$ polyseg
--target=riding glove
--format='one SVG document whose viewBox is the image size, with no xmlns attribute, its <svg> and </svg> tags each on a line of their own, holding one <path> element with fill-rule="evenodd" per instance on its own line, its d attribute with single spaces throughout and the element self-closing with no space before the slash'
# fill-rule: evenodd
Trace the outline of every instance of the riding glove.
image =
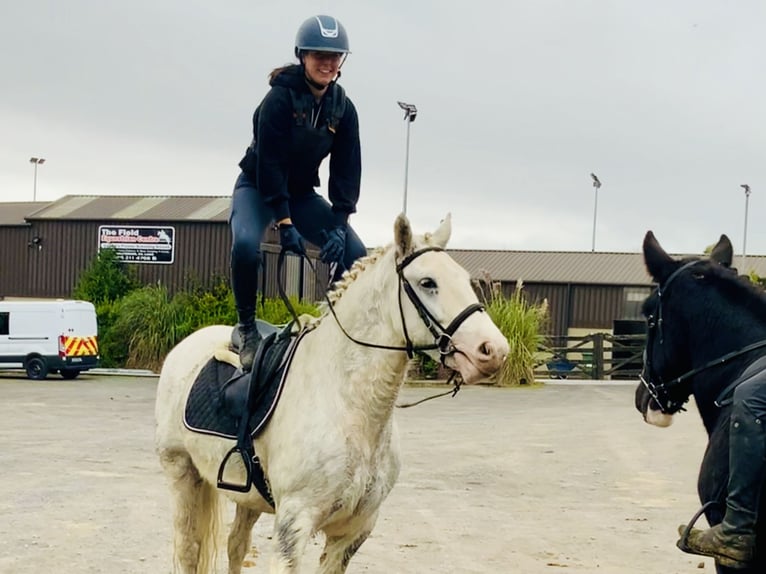
<svg viewBox="0 0 766 574">
<path fill-rule="evenodd" d="M 295 228 L 293 224 L 279 224 L 280 243 L 284 252 L 291 252 L 300 255 L 304 255 L 305 253 L 303 239 Z"/>
<path fill-rule="evenodd" d="M 337 226 L 328 233 L 323 232 L 322 235 L 325 239 L 325 243 L 320 251 L 320 258 L 323 263 L 335 263 L 340 262 L 343 258 L 345 249 L 346 235 L 347 231 L 345 226 Z"/>
</svg>

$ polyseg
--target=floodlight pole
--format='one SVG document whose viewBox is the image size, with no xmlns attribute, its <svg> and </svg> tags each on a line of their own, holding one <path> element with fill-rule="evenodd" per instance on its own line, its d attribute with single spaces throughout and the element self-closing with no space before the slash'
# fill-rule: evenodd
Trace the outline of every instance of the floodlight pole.
<svg viewBox="0 0 766 574">
<path fill-rule="evenodd" d="M 592 237 L 592 247 L 591 251 L 595 253 L 596 226 L 597 216 L 598 192 L 601 186 L 601 182 L 595 174 L 591 173 L 591 176 L 595 193 L 594 208 L 593 224 Z"/>
<path fill-rule="evenodd" d="M 33 192 L 33 201 L 36 201 L 37 173 L 38 164 L 39 165 L 43 164 L 46 160 L 43 158 L 31 157 L 29 161 L 34 165 L 34 169 Z"/>
<path fill-rule="evenodd" d="M 745 265 L 746 265 L 746 251 L 747 233 L 748 215 L 749 199 L 751 191 L 749 184 L 742 184 L 741 186 L 744 190 L 746 199 L 745 204 L 744 226 L 743 237 L 743 248 L 742 255 L 741 272 L 746 274 L 747 272 Z"/>
<path fill-rule="evenodd" d="M 404 119 L 406 123 L 406 142 L 405 165 L 404 187 L 403 208 L 403 212 L 406 216 L 407 208 L 408 171 L 410 139 L 410 124 L 415 120 L 417 113 L 417 109 L 415 105 L 409 104 L 399 101 L 397 102 L 399 106 L 405 111 Z"/>
</svg>

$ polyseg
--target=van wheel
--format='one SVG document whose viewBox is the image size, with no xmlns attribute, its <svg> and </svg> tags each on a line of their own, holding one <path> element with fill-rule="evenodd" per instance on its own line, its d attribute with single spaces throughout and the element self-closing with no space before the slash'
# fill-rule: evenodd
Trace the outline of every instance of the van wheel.
<svg viewBox="0 0 766 574">
<path fill-rule="evenodd" d="M 79 375 L 80 371 L 77 369 L 71 369 L 63 368 L 59 371 L 63 379 L 70 380 L 75 379 Z"/>
<path fill-rule="evenodd" d="M 34 357 L 26 361 L 25 368 L 28 378 L 35 380 L 42 380 L 46 378 L 48 373 L 48 365 L 44 358 L 40 357 Z"/>
</svg>

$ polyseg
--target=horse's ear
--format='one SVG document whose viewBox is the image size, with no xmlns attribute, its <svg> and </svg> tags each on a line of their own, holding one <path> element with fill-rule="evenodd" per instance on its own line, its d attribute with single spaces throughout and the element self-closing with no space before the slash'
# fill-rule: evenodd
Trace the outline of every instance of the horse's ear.
<svg viewBox="0 0 766 574">
<path fill-rule="evenodd" d="M 440 223 L 439 227 L 433 232 L 431 237 L 434 244 L 439 247 L 445 248 L 451 236 L 451 214 L 449 212 Z"/>
<path fill-rule="evenodd" d="M 659 244 L 652 231 L 648 231 L 645 236 L 643 243 L 643 250 L 644 258 L 647 270 L 656 282 L 661 284 L 674 270 L 674 261 Z"/>
<path fill-rule="evenodd" d="M 412 248 L 412 232 L 409 220 L 403 212 L 396 219 L 394 225 L 394 241 L 397 252 L 397 257 L 401 258 L 409 254 Z"/>
<path fill-rule="evenodd" d="M 710 254 L 710 259 L 727 268 L 731 267 L 733 259 L 733 247 L 729 238 L 724 234 L 722 234 L 717 244 L 713 248 Z"/>
</svg>

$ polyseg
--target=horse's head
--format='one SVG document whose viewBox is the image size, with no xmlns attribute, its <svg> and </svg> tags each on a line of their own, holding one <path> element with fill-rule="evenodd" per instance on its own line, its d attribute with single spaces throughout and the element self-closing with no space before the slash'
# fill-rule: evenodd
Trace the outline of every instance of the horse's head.
<svg viewBox="0 0 766 574">
<path fill-rule="evenodd" d="M 459 372 L 466 383 L 476 382 L 493 374 L 501 367 L 509 352 L 509 342 L 484 311 L 471 285 L 469 274 L 444 251 L 451 233 L 451 219 L 449 213 L 435 231 L 421 235 L 413 235 L 408 219 L 402 214 L 395 221 L 395 238 L 394 245 L 396 266 L 399 277 L 399 309 L 406 339 L 415 346 L 427 347 L 435 344 L 437 348 L 424 351 L 436 360 L 441 360 L 444 365 Z"/>
<path fill-rule="evenodd" d="M 691 377 L 694 366 L 692 347 L 699 334 L 691 332 L 695 329 L 694 315 L 709 311 L 711 288 L 715 277 L 735 275 L 730 269 L 733 255 L 733 249 L 730 240 L 723 234 L 707 259 L 690 259 L 676 260 L 669 256 L 659 244 L 650 230 L 646 235 L 643 244 L 643 252 L 647 270 L 659 287 L 643 303 L 642 312 L 647 322 L 647 337 L 644 352 L 644 364 L 635 399 L 636 408 L 642 413 L 646 422 L 658 426 L 665 427 L 671 425 L 673 415 L 682 409 L 692 392 Z"/>
</svg>

